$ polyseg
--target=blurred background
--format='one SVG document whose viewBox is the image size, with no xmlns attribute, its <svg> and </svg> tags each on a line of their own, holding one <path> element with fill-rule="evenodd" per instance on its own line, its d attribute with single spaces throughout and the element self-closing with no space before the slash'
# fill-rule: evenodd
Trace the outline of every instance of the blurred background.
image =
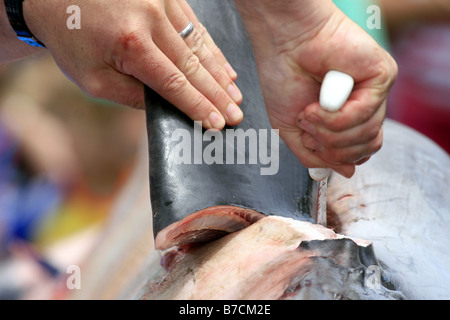
<svg viewBox="0 0 450 320">
<path fill-rule="evenodd" d="M 0 70 L 0 299 L 43 298 L 58 294 L 55 287 L 69 265 L 81 265 L 86 256 L 98 242 L 99 236 L 109 221 L 123 191 L 137 165 L 140 149 L 146 148 L 145 112 L 89 97 L 62 74 L 48 53 L 4 66 Z"/>
<path fill-rule="evenodd" d="M 144 112 L 89 97 L 63 75 L 48 53 L 0 67 L 0 299 L 62 299 L 75 297 L 90 298 L 117 298 L 152 248 L 151 215 L 148 186 L 148 162 Z M 391 92 L 388 104 L 388 116 L 421 132 L 450 153 L 450 0 L 415 1 L 411 0 L 335 0 L 336 4 L 371 35 L 394 56 L 399 66 L 399 77 Z M 67 268 L 71 265 L 81 266 L 84 294 L 71 291 L 66 286 Z M 370 14 L 366 9 L 374 3 L 381 8 L 382 28 L 370 29 L 366 22 Z"/>
<path fill-rule="evenodd" d="M 383 15 L 386 19 L 387 31 L 390 37 L 391 51 L 399 66 L 399 76 L 391 92 L 388 107 L 388 116 L 413 128 L 424 134 L 450 153 L 450 0 L 434 0 L 424 1 L 402 0 L 394 1 L 380 0 Z"/>
</svg>

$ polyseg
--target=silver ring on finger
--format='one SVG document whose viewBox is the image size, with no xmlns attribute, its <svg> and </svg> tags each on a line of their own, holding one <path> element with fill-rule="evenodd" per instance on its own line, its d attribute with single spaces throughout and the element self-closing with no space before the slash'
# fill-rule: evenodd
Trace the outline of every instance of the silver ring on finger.
<svg viewBox="0 0 450 320">
<path fill-rule="evenodd" d="M 194 30 L 194 26 L 192 22 L 189 22 L 189 23 L 179 34 L 183 39 L 187 38 L 193 31 Z"/>
</svg>

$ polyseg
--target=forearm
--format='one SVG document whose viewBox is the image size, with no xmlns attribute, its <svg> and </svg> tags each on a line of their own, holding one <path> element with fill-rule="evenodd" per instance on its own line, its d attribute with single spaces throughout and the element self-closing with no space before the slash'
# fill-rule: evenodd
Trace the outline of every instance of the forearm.
<svg viewBox="0 0 450 320">
<path fill-rule="evenodd" d="M 6 12 L 4 2 L 3 0 L 0 0 L 0 41 L 1 45 L 0 56 L 0 65 L 5 63 L 23 58 L 39 52 L 41 52 L 46 49 L 33 47 L 21 41 L 17 38 L 15 33 L 10 24 Z"/>
</svg>

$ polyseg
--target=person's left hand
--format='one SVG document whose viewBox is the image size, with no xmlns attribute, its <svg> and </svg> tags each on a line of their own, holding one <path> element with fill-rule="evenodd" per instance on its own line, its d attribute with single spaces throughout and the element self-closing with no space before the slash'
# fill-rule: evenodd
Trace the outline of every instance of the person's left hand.
<svg viewBox="0 0 450 320">
<path fill-rule="evenodd" d="M 145 107 L 143 85 L 144 83 L 195 121 L 201 121 L 205 128 L 221 129 L 226 125 L 235 125 L 242 121 L 243 114 L 238 106 L 242 100 L 242 96 L 234 81 L 237 76 L 206 30 L 199 22 L 194 13 L 185 0 L 114 0 L 102 1 L 80 0 L 76 2 L 80 9 L 81 24 L 80 29 L 68 29 L 66 25 L 68 7 L 74 3 L 70 0 L 47 1 L 43 0 L 24 1 L 24 17 L 29 28 L 38 39 L 44 43 L 63 72 L 88 94 L 140 109 Z M 191 21 L 194 25 L 193 33 L 183 39 L 179 34 Z"/>
</svg>

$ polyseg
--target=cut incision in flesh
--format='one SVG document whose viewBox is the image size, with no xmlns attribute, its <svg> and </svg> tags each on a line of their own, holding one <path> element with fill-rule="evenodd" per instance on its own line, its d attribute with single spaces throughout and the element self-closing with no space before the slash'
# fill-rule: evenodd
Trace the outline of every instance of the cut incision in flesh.
<svg viewBox="0 0 450 320">
<path fill-rule="evenodd" d="M 170 225 L 159 232 L 155 240 L 156 249 L 161 250 L 169 249 L 174 246 L 180 246 L 188 244 L 195 244 L 209 242 L 217 239 L 228 234 L 245 228 L 264 217 L 264 215 L 253 210 L 232 206 L 215 206 L 201 210 L 190 215 L 181 220 Z"/>
</svg>

